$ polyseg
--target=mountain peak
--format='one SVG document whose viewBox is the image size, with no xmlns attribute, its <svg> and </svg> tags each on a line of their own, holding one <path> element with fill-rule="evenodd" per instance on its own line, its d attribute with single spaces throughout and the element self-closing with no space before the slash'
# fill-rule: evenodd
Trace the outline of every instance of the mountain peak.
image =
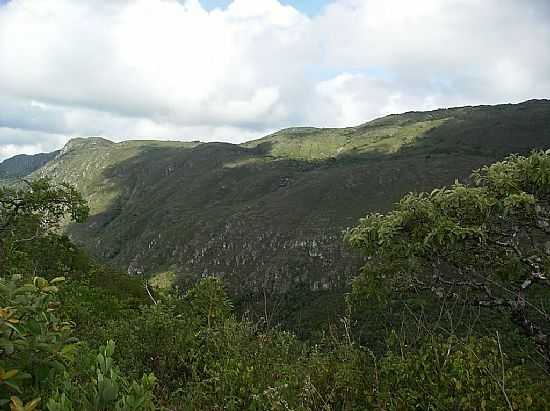
<svg viewBox="0 0 550 411">
<path fill-rule="evenodd" d="M 62 150 L 62 154 L 75 149 L 81 148 L 104 147 L 110 146 L 116 143 L 101 137 L 92 136 L 90 137 L 80 137 L 74 138 L 68 141 Z"/>
</svg>

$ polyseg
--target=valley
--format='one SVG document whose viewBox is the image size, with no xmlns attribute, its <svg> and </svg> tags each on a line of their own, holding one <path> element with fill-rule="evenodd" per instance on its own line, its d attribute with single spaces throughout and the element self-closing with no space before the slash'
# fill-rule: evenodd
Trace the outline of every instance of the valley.
<svg viewBox="0 0 550 411">
<path fill-rule="evenodd" d="M 24 400 L 5 396 L 18 388 L 17 373 L 22 369 L 44 382 L 44 386 L 25 385 L 27 407 L 34 407 L 45 395 L 49 411 L 72 410 L 72 402 L 88 405 L 90 400 L 127 405 L 123 409 L 216 409 L 232 400 L 235 408 L 276 409 L 283 401 L 301 409 L 382 409 L 395 401 L 444 409 L 483 409 L 486 401 L 513 409 L 545 409 L 548 378 L 548 249 L 550 158 L 550 101 L 530 101 L 516 105 L 468 107 L 388 116 L 357 127 L 341 129 L 291 128 L 241 145 L 217 143 L 145 141 L 113 142 L 100 137 L 75 138 L 55 153 L 10 158 L 1 164 L 3 268 L 10 275 L 0 280 L 3 301 L 0 346 L 8 371 L 0 375 L 12 384 L 0 400 L 13 408 Z M 106 359 L 117 361 L 110 375 L 119 388 L 109 395 L 96 390 Z M 53 364 L 65 371 L 63 393 L 59 392 L 52 374 L 43 374 Z M 35 324 L 46 324 L 48 343 Z M 504 396 L 497 374 L 507 383 Z M 38 366 L 24 360 L 29 352 Z M 442 355 L 452 359 L 441 367 Z M 46 351 L 34 350 L 36 340 Z M 86 359 L 75 361 L 71 351 Z"/>
<path fill-rule="evenodd" d="M 547 147 L 550 140 L 550 101 L 540 100 L 514 105 L 468 107 L 392 115 L 355 127 L 340 129 L 292 128 L 240 145 L 221 143 L 138 141 L 115 143 L 102 138 L 73 139 L 58 153 L 5 161 L 0 167 L 5 177 L 49 177 L 55 181 L 73 183 L 90 203 L 91 215 L 88 222 L 67 227 L 71 238 L 101 260 L 131 275 L 142 274 L 161 280 L 169 279 L 186 288 L 202 276 L 221 277 L 233 296 L 282 293 L 298 289 L 313 291 L 343 289 L 357 273 L 362 258 L 343 244 L 342 233 L 369 212 L 388 210 L 409 191 L 427 191 L 467 177 L 473 169 L 500 159 L 511 153 L 523 153 Z"/>
</svg>

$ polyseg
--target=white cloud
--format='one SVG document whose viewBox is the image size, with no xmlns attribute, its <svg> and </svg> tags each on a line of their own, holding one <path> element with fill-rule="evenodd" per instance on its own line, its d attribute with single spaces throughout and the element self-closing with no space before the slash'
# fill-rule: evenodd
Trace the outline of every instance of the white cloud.
<svg viewBox="0 0 550 411">
<path fill-rule="evenodd" d="M 324 64 L 358 70 L 368 70 L 373 67 L 382 69 L 391 75 L 393 82 L 385 97 L 398 93 L 415 105 L 404 104 L 409 108 L 414 108 L 419 102 L 415 95 L 424 99 L 432 97 L 434 102 L 445 105 L 463 101 L 471 104 L 519 101 L 535 97 L 542 98 L 550 96 L 550 25 L 550 6 L 543 1 L 535 0 L 520 2 L 513 0 L 421 0 L 412 2 L 404 0 L 342 0 L 331 5 L 317 23 L 318 31 L 325 45 Z"/>
<path fill-rule="evenodd" d="M 0 139 L 0 157 L 21 150 L 49 149 L 72 135 L 101 135 L 113 138 L 171 138 L 234 141 L 239 142 L 287 125 L 339 126 L 357 124 L 390 112 L 465 104 L 511 102 L 550 96 L 550 8 L 545 0 L 482 0 L 336 0 L 313 19 L 276 0 L 234 0 L 226 9 L 207 12 L 197 0 L 13 0 L 0 8 L 0 127 L 11 130 L 12 139 Z"/>
<path fill-rule="evenodd" d="M 67 142 L 67 137 L 60 135 L 18 129 L 14 129 L 5 127 L 0 127 L 0 159 L 8 158 L 18 154 L 34 154 L 42 152 L 50 152 L 55 150 Z"/>
</svg>

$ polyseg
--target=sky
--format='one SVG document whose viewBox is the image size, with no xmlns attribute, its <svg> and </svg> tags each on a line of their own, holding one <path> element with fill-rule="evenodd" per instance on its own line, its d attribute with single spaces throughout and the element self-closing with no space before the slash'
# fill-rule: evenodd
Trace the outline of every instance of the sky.
<svg viewBox="0 0 550 411">
<path fill-rule="evenodd" d="M 550 97 L 550 0 L 109 0 L 0 0 L 0 159 L 22 153 L 29 154 L 57 149 L 74 136 L 101 136 L 117 141 L 136 138 L 241 142 L 290 126 L 340 127 L 357 125 L 386 114 L 464 105 L 515 103 L 530 99 Z"/>
<path fill-rule="evenodd" d="M 285 1 L 279 2 L 284 5 L 289 5 L 293 7 L 303 13 L 309 16 L 314 16 L 320 14 L 324 6 L 330 3 L 330 0 L 287 0 Z M 216 8 L 220 8 L 225 9 L 233 0 L 202 0 L 201 4 L 206 10 L 211 11 Z M 1 2 L 7 0 L 0 0 L 0 4 Z"/>
</svg>

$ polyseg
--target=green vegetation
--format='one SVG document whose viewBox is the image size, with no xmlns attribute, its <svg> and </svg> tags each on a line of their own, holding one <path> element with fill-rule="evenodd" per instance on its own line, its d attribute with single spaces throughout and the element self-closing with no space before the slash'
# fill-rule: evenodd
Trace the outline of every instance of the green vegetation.
<svg viewBox="0 0 550 411">
<path fill-rule="evenodd" d="M 84 342 L 78 342 L 72 335 L 73 323 L 62 319 L 60 312 L 60 301 L 56 298 L 58 287 L 65 279 L 60 276 L 49 281 L 40 277 L 34 277 L 33 283 L 21 283 L 21 277 L 13 276 L 9 280 L 0 279 L 0 294 L 2 301 L 0 312 L 0 407 L 9 404 L 11 411 L 31 411 L 39 408 L 44 402 L 48 411 L 97 410 L 155 410 L 152 400 L 152 390 L 156 381 L 153 375 L 144 376 L 139 383 L 123 377 L 113 363 L 114 342 L 110 341 L 95 354 Z M 49 397 L 46 403 L 44 397 Z"/>
<path fill-rule="evenodd" d="M 149 276 L 170 271 L 175 273 L 175 282 L 181 289 L 192 285 L 203 275 L 222 277 L 231 297 L 239 300 L 239 308 L 262 306 L 264 294 L 273 306 L 285 292 L 339 291 L 341 296 L 361 264 L 361 260 L 341 243 L 341 233 L 368 212 L 389 210 L 408 191 L 430 191 L 436 187 L 450 185 L 456 178 L 464 179 L 475 169 L 514 153 L 527 154 L 530 150 L 547 148 L 550 134 L 550 102 L 531 101 L 516 105 L 469 107 L 388 116 L 359 126 L 340 129 L 297 128 L 284 130 L 256 141 L 239 145 L 218 143 L 134 141 L 115 143 L 100 138 L 74 139 L 44 165 L 25 169 L 32 172 L 27 178 L 49 177 L 57 183 L 66 182 L 74 185 L 90 204 L 90 217 L 85 223 L 68 225 L 67 232 L 74 241 L 95 258 L 121 271 Z"/>
<path fill-rule="evenodd" d="M 456 183 L 449 189 L 436 189 L 430 193 L 410 194 L 404 197 L 392 212 L 385 215 L 374 213 L 361 220 L 360 225 L 347 233 L 347 240 L 351 245 L 364 251 L 369 258 L 362 270 L 362 275 L 354 281 L 352 296 L 368 307 L 370 300 L 383 300 L 393 293 L 404 293 L 412 290 L 420 294 L 425 291 L 433 292 L 442 300 L 447 300 L 466 307 L 475 306 L 509 313 L 511 320 L 519 325 L 522 331 L 535 338 L 543 353 L 548 353 L 548 311 L 550 307 L 546 287 L 548 283 L 546 272 L 550 259 L 548 246 L 550 221 L 550 152 L 534 152 L 529 157 L 511 156 L 505 161 L 484 167 L 472 174 L 473 186 Z"/>
<path fill-rule="evenodd" d="M 45 238 L 55 236 L 64 216 L 82 221 L 89 210 L 74 187 L 40 179 L 21 187 L 0 191 L 2 248 L 28 235 L 30 226 L 40 247 L 12 248 L 3 261 L 0 283 L 0 407 L 17 411 L 126 410 L 412 410 L 417 409 L 504 410 L 545 409 L 550 400 L 547 275 L 550 208 L 550 152 L 537 151 L 526 157 L 516 155 L 474 172 L 471 185 L 457 183 L 450 188 L 405 196 L 392 212 L 368 214 L 346 237 L 348 243 L 366 253 L 365 263 L 344 305 L 345 313 L 315 339 L 305 340 L 269 323 L 269 319 L 238 318 L 221 280 L 207 276 L 185 290 L 156 290 L 149 296 L 142 278 L 123 275 L 97 264 L 83 254 L 77 260 L 61 252 L 59 259 L 66 259 L 62 278 L 39 256 L 58 252 L 58 242 L 40 242 Z M 477 322 L 462 321 L 471 312 L 478 312 Z"/>
<path fill-rule="evenodd" d="M 19 155 L 8 159 L 0 163 L 0 179 L 6 182 L 16 182 L 17 179 L 27 176 L 42 167 L 57 156 L 58 152 L 54 152 L 50 153 L 46 153 L 33 155 Z"/>
<path fill-rule="evenodd" d="M 362 127 L 337 129 L 296 128 L 286 129 L 261 139 L 243 144 L 246 147 L 261 149 L 265 146 L 269 148 L 269 153 L 272 157 L 311 161 L 316 161 L 330 159 L 334 159 L 348 155 L 357 155 L 373 153 L 390 154 L 397 152 L 401 147 L 415 143 L 417 139 L 423 136 L 430 131 L 444 124 L 447 118 L 439 118 L 435 119 L 427 118 L 428 119 L 398 125 L 392 124 L 377 126 L 366 125 Z"/>
<path fill-rule="evenodd" d="M 45 401 L 41 398 L 48 397 L 46 408 L 51 411 L 92 410 L 152 410 L 152 390 L 155 380 L 153 376 L 144 376 L 141 383 L 131 382 L 123 377 L 114 366 L 111 359 L 115 344 L 111 342 L 96 355 L 86 344 L 75 339 L 73 333 L 74 323 L 64 315 L 59 297 L 59 286 L 65 282 L 65 277 L 45 278 L 41 276 L 53 277 L 56 271 L 75 278 L 83 277 L 82 270 L 89 269 L 87 258 L 63 235 L 57 232 L 63 219 L 67 214 L 73 221 L 82 221 L 88 216 L 88 207 L 78 192 L 68 184 L 54 185 L 44 179 L 25 183 L 25 188 L 4 188 L 0 190 L 0 243 L 2 252 L 0 286 L 0 408 L 9 406 L 11 411 L 30 411 L 38 409 Z"/>
<path fill-rule="evenodd" d="M 89 209 L 86 203 L 81 196 L 73 187 L 63 183 L 56 186 L 51 185 L 47 179 L 40 179 L 29 182 L 24 182 L 26 189 L 4 187 L 0 188 L 0 207 L 1 211 L 0 220 L 0 270 L 7 274 L 31 273 L 35 275 L 52 274 L 65 275 L 70 268 L 68 265 L 75 265 L 81 256 L 80 252 L 74 246 L 65 235 L 58 233 L 63 218 L 67 213 L 73 222 L 82 222 L 87 218 Z M 52 250 L 47 254 L 42 250 Z"/>
</svg>

